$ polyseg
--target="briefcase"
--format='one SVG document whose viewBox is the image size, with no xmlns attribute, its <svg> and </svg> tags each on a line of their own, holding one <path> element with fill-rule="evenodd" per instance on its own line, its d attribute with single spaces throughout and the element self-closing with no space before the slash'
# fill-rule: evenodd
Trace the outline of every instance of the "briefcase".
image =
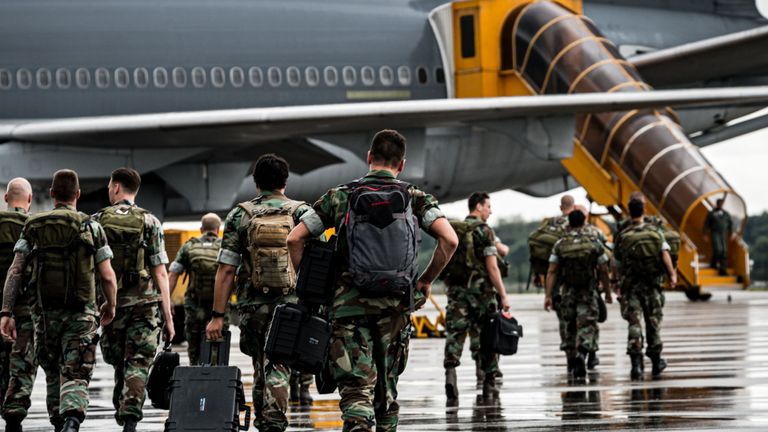
<svg viewBox="0 0 768 432">
<path fill-rule="evenodd" d="M 320 306 L 332 304 L 335 290 L 336 276 L 336 253 L 335 248 L 336 236 L 332 236 L 329 241 L 312 240 L 306 243 L 298 271 L 296 287 L 296 294 L 303 303 Z"/>
<path fill-rule="evenodd" d="M 149 398 L 153 407 L 166 410 L 170 408 L 170 385 L 174 371 L 180 364 L 179 354 L 171 351 L 171 344 L 167 343 L 161 351 L 156 356 L 150 368 L 147 380 L 146 387 Z"/>
<path fill-rule="evenodd" d="M 265 347 L 265 354 L 269 360 L 284 365 L 301 372 L 315 374 L 321 371 L 326 358 L 331 334 L 330 324 L 323 318 L 310 314 L 306 307 L 292 303 L 286 303 L 276 307 L 267 335 Z"/>
<path fill-rule="evenodd" d="M 499 311 L 492 315 L 491 319 L 487 322 L 482 331 L 481 338 L 482 349 L 486 352 L 491 352 L 503 355 L 514 355 L 517 351 L 519 338 L 523 336 L 523 327 L 507 312 Z"/>
</svg>

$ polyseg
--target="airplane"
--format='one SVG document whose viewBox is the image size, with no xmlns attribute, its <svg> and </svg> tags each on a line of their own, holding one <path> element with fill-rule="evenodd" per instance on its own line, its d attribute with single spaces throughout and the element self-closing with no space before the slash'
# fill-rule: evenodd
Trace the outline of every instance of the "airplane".
<svg viewBox="0 0 768 432">
<path fill-rule="evenodd" d="M 52 172 L 65 166 L 80 172 L 83 192 L 80 207 L 93 211 L 106 203 L 105 182 L 114 167 L 130 165 L 143 174 L 142 204 L 164 219 L 183 218 L 209 211 L 224 212 L 255 193 L 248 172 L 258 155 L 276 151 L 291 162 L 290 194 L 306 201 L 365 171 L 364 155 L 374 132 L 383 128 L 398 128 L 408 139 L 407 167 L 403 177 L 447 201 L 464 197 L 474 190 L 513 189 L 543 197 L 583 184 L 597 203 L 620 206 L 633 187 L 646 191 L 653 209 L 688 234 L 689 258 L 696 260 L 707 248 L 695 233 L 714 195 L 729 195 L 729 209 L 742 224 L 747 210 L 738 196 L 695 149 L 768 126 L 768 115 L 737 124 L 730 122 L 765 107 L 768 97 L 768 60 L 761 49 L 768 38 L 765 2 L 748 0 L 680 2 L 656 0 L 464 0 L 279 1 L 85 0 L 58 2 L 41 0 L 5 0 L 0 11 L 0 184 L 20 175 L 30 179 L 38 190 L 46 190 Z M 745 281 L 744 253 L 733 257 L 735 272 Z M 694 286 L 699 282 L 698 263 L 690 273 Z"/>
</svg>

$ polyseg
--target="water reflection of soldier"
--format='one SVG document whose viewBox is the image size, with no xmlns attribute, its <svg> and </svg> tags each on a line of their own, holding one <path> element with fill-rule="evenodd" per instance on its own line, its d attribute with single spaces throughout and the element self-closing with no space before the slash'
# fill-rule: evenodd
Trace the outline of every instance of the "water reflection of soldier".
<svg viewBox="0 0 768 432">
<path fill-rule="evenodd" d="M 659 428 L 662 426 L 666 426 L 663 415 L 658 415 L 654 413 L 662 412 L 666 389 L 664 388 L 635 388 L 630 391 L 631 402 L 629 406 L 628 422 L 625 426 L 631 429 Z"/>
<path fill-rule="evenodd" d="M 472 427 L 471 431 L 481 431 L 486 432 L 490 431 L 497 432 L 504 432 L 508 430 L 502 408 L 500 399 L 497 398 L 490 400 L 478 395 L 474 401 L 471 421 Z"/>
<path fill-rule="evenodd" d="M 721 198 L 716 201 L 716 208 L 709 212 L 705 221 L 705 240 L 711 240 L 712 250 L 711 267 L 716 268 L 721 276 L 727 275 L 727 270 L 728 243 L 734 237 L 733 230 L 733 224 L 731 216 L 727 211 L 723 209 L 724 199 Z"/>
<path fill-rule="evenodd" d="M 563 422 L 572 421 L 597 420 L 602 418 L 602 414 L 601 396 L 599 391 L 567 391 L 561 393 L 562 407 L 562 418 Z M 587 426 L 585 430 L 590 429 Z"/>
</svg>

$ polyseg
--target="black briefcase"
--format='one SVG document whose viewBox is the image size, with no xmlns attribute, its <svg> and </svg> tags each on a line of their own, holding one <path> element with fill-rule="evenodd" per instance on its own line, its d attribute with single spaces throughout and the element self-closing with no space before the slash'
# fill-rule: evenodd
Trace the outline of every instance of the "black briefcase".
<svg viewBox="0 0 768 432">
<path fill-rule="evenodd" d="M 180 359 L 179 354 L 171 351 L 171 344 L 167 343 L 162 350 L 156 356 L 150 368 L 146 384 L 147 393 L 153 407 L 166 410 L 170 408 L 170 385 L 174 371 L 180 364 Z"/>
<path fill-rule="evenodd" d="M 326 358 L 331 334 L 331 328 L 329 323 L 321 317 L 312 315 L 303 306 L 291 303 L 276 306 L 267 336 L 265 346 L 265 354 L 269 360 L 284 365 L 301 372 L 315 374 L 321 371 Z"/>
<path fill-rule="evenodd" d="M 306 243 L 298 271 L 296 287 L 296 293 L 301 302 L 319 306 L 332 304 L 335 290 L 336 276 L 336 253 L 335 248 L 336 236 L 332 236 L 329 241 L 312 240 Z"/>
<path fill-rule="evenodd" d="M 491 319 L 487 322 L 482 331 L 481 340 L 483 350 L 487 352 L 491 352 L 503 355 L 514 355 L 517 351 L 519 338 L 523 336 L 523 327 L 507 312 L 499 311 L 492 315 Z"/>
</svg>

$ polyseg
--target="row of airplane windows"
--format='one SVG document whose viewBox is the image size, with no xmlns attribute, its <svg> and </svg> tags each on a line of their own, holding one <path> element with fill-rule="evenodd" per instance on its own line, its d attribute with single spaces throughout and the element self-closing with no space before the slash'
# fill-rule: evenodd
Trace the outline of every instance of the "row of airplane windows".
<svg viewBox="0 0 768 432">
<path fill-rule="evenodd" d="M 127 88 L 132 84 L 137 88 L 147 88 L 151 85 L 157 88 L 175 87 L 184 88 L 190 85 L 196 88 L 204 88 L 209 84 L 216 88 L 222 88 L 228 85 L 239 89 L 247 84 L 253 87 L 261 87 L 266 83 L 272 87 L 279 87 L 285 84 L 291 87 L 300 87 L 303 81 L 308 87 L 315 87 L 323 83 L 329 87 L 337 86 L 341 82 L 348 87 L 357 85 L 359 75 L 359 82 L 366 86 L 380 85 L 391 86 L 398 84 L 402 86 L 410 86 L 412 82 L 412 72 L 409 66 L 400 66 L 395 69 L 389 66 L 382 66 L 377 69 L 368 65 L 357 69 L 351 66 L 343 66 L 340 72 L 335 66 L 327 66 L 321 69 L 312 65 L 302 69 L 292 66 L 283 69 L 274 66 L 263 69 L 255 66 L 247 69 L 237 66 L 227 69 L 217 66 L 207 70 L 202 67 L 193 67 L 189 69 L 182 67 L 167 68 L 163 67 L 148 68 L 138 67 L 131 70 L 122 66 L 111 70 L 100 66 L 92 71 L 86 68 L 75 68 L 74 73 L 68 68 L 49 69 L 41 68 L 34 71 L 27 68 L 20 68 L 15 71 L 0 67 L 0 90 L 8 90 L 15 87 L 24 90 L 34 87 L 41 89 L 67 89 L 74 86 L 85 90 L 93 85 L 97 88 L 104 89 L 112 87 Z M 429 73 L 425 67 L 417 67 L 416 72 L 416 79 L 419 84 L 428 84 L 430 80 Z M 434 69 L 433 81 L 438 84 L 443 84 L 445 80 L 444 70 L 440 67 Z"/>
</svg>

